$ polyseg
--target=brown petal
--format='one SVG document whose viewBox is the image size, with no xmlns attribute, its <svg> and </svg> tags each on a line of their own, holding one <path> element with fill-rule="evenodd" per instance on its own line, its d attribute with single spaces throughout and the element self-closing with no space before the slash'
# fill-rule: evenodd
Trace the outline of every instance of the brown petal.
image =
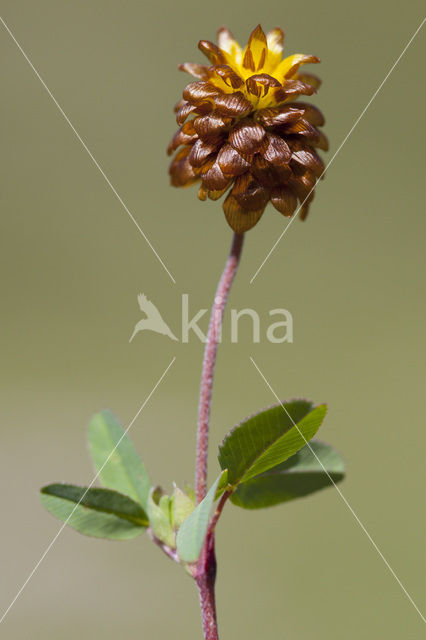
<svg viewBox="0 0 426 640">
<path fill-rule="evenodd" d="M 255 118 L 265 127 L 275 127 L 283 125 L 289 122 L 295 121 L 301 118 L 304 114 L 304 110 L 288 106 L 287 107 L 275 108 L 268 108 L 258 111 Z"/>
<path fill-rule="evenodd" d="M 299 213 L 299 217 L 302 221 L 306 220 L 307 216 L 309 211 L 310 203 L 305 203 L 301 208 Z"/>
<path fill-rule="evenodd" d="M 209 75 L 208 71 L 209 67 L 205 65 L 194 63 L 183 63 L 178 66 L 178 69 L 189 73 L 193 76 L 201 80 L 208 79 Z"/>
<path fill-rule="evenodd" d="M 274 96 L 277 102 L 283 102 L 289 98 L 292 98 L 298 95 L 311 95 L 316 92 L 314 88 L 310 85 L 304 83 L 299 80 L 291 79 L 286 79 L 284 83 L 282 88 L 275 89 Z"/>
<path fill-rule="evenodd" d="M 273 165 L 279 165 L 288 164 L 291 157 L 291 151 L 288 145 L 283 138 L 280 137 L 273 134 L 267 133 L 266 136 L 266 140 L 261 152 L 264 158 Z"/>
<path fill-rule="evenodd" d="M 193 122 L 195 130 L 202 139 L 207 140 L 210 138 L 215 137 L 219 134 L 227 129 L 232 122 L 231 118 L 222 117 L 212 113 L 208 115 L 195 118 Z"/>
<path fill-rule="evenodd" d="M 308 84 L 306 84 L 298 79 L 286 79 L 283 85 L 285 92 L 288 96 L 296 94 L 308 95 L 312 95 L 316 92 L 315 88 Z"/>
<path fill-rule="evenodd" d="M 217 157 L 217 161 L 224 175 L 231 176 L 237 176 L 245 172 L 250 166 L 250 161 L 248 160 L 229 144 L 225 144 L 221 149 Z"/>
<path fill-rule="evenodd" d="M 314 189 L 316 184 L 316 180 L 314 174 L 310 170 L 306 170 L 305 174 L 298 176 L 292 175 L 289 179 L 289 184 L 294 192 L 295 192 L 301 203 L 303 203 L 306 199 L 306 203 L 308 203 L 313 199 L 314 195 Z"/>
<path fill-rule="evenodd" d="M 206 115 L 212 112 L 213 108 L 214 108 L 213 101 L 205 101 L 207 102 L 203 102 L 196 106 L 195 112 L 193 113 L 200 115 Z"/>
<path fill-rule="evenodd" d="M 285 136 L 295 136 L 295 140 L 305 141 L 309 144 L 317 147 L 320 143 L 320 132 L 314 127 L 306 120 L 302 118 L 298 121 L 293 123 L 289 123 L 285 128 Z"/>
<path fill-rule="evenodd" d="M 309 147 L 305 147 L 293 152 L 292 155 L 292 165 L 294 161 L 295 162 L 302 167 L 310 169 L 314 174 L 317 178 L 321 177 L 324 172 L 324 165 L 321 159 L 315 151 Z"/>
<path fill-rule="evenodd" d="M 174 109 L 174 113 L 177 113 L 185 103 L 187 102 L 182 99 L 180 101 L 175 104 Z"/>
<path fill-rule="evenodd" d="M 214 101 L 216 112 L 221 115 L 228 116 L 244 116 L 251 112 L 252 108 L 251 104 L 244 96 L 241 92 L 236 92 L 231 94 L 220 94 L 215 97 Z"/>
<path fill-rule="evenodd" d="M 216 161 L 216 156 L 214 156 L 206 160 L 206 161 L 201 168 L 201 177 L 205 177 L 204 176 L 213 165 Z"/>
<path fill-rule="evenodd" d="M 254 211 L 266 206 L 267 202 L 269 201 L 270 191 L 258 183 L 251 173 L 247 172 L 236 179 L 232 190 L 232 194 L 236 200 L 245 210 Z"/>
<path fill-rule="evenodd" d="M 319 139 L 315 146 L 322 150 L 327 151 L 329 150 L 329 143 L 327 137 L 323 133 L 322 131 L 318 131 Z"/>
<path fill-rule="evenodd" d="M 226 65 L 217 65 L 213 67 L 214 71 L 223 81 L 227 86 L 236 89 L 240 88 L 244 83 L 243 79 L 235 72 L 234 72 L 230 66 Z"/>
<path fill-rule="evenodd" d="M 236 233 L 242 233 L 254 227 L 262 215 L 265 207 L 264 206 L 255 211 L 247 211 L 239 205 L 237 201 L 231 192 L 224 201 L 223 208 L 227 222 Z"/>
<path fill-rule="evenodd" d="M 289 165 L 275 166 L 271 164 L 260 155 L 256 154 L 252 165 L 250 169 L 251 173 L 255 176 L 258 182 L 263 186 L 269 188 L 277 187 L 285 184 L 291 175 L 291 170 Z"/>
<path fill-rule="evenodd" d="M 188 120 L 181 128 L 183 133 L 189 136 L 191 136 L 196 135 L 196 131 L 194 125 L 194 120 Z"/>
<path fill-rule="evenodd" d="M 325 123 L 325 119 L 322 113 L 318 108 L 311 104 L 302 102 L 298 102 L 293 105 L 297 108 L 303 109 L 304 112 L 303 117 L 314 126 L 323 126 Z"/>
<path fill-rule="evenodd" d="M 274 207 L 282 214 L 287 217 L 291 217 L 293 214 L 297 206 L 297 198 L 293 191 L 287 187 L 282 188 L 277 188 L 272 191 L 271 197 L 271 201 Z"/>
<path fill-rule="evenodd" d="M 230 185 L 229 183 L 227 186 L 220 190 L 213 191 L 213 190 L 208 191 L 208 198 L 214 201 L 218 200 L 228 189 Z"/>
<path fill-rule="evenodd" d="M 303 119 L 286 127 L 286 135 L 294 135 L 303 140 L 310 145 L 317 147 L 325 151 L 328 151 L 328 141 L 326 137 L 322 132 L 318 130 L 305 120 Z"/>
<path fill-rule="evenodd" d="M 253 95 L 259 97 L 265 97 L 271 87 L 279 87 L 281 86 L 280 82 L 268 74 L 264 73 L 265 74 L 256 74 L 252 76 L 246 80 L 247 90 Z"/>
<path fill-rule="evenodd" d="M 253 72 L 262 68 L 265 62 L 268 49 L 266 37 L 260 25 L 257 26 L 250 35 L 247 46 L 244 53 L 243 60 L 243 67 L 253 70 Z"/>
<path fill-rule="evenodd" d="M 201 201 L 205 201 L 207 198 L 208 192 L 204 187 L 202 184 L 199 188 L 198 193 L 198 197 Z"/>
<path fill-rule="evenodd" d="M 177 124 L 182 125 L 185 121 L 188 116 L 196 110 L 195 106 L 188 103 L 188 102 L 184 101 L 182 105 L 177 112 L 176 116 Z"/>
<path fill-rule="evenodd" d="M 297 79 L 298 79 L 304 83 L 311 86 L 316 90 L 319 88 L 322 82 L 320 78 L 313 74 L 303 73 L 298 73 L 297 75 Z"/>
<path fill-rule="evenodd" d="M 252 120 L 241 120 L 231 132 L 229 136 L 229 141 L 236 150 L 245 155 L 252 155 L 259 149 L 265 137 L 266 133 L 263 127 L 259 124 Z"/>
<path fill-rule="evenodd" d="M 202 167 L 202 166 L 210 155 L 211 155 L 215 152 L 217 148 L 217 144 L 207 143 L 200 139 L 197 139 L 195 143 L 192 147 L 188 157 L 190 164 L 194 167 Z"/>
<path fill-rule="evenodd" d="M 183 98 L 193 105 L 198 105 L 203 102 L 207 100 L 211 100 L 220 93 L 220 89 L 209 83 L 205 81 L 200 81 L 188 84 L 185 88 L 183 92 Z"/>
<path fill-rule="evenodd" d="M 171 178 L 171 184 L 177 187 L 188 186 L 197 180 L 200 172 L 192 167 L 188 159 L 190 148 L 186 147 L 177 153 L 170 166 L 169 171 Z"/>
<path fill-rule="evenodd" d="M 212 65 L 222 64 L 226 64 L 226 59 L 223 53 L 213 42 L 201 40 L 198 45 L 198 47 L 210 61 Z"/>
<path fill-rule="evenodd" d="M 191 134 L 185 133 L 184 128 L 185 127 L 181 127 L 175 134 L 172 139 L 168 147 L 167 152 L 170 156 L 179 146 L 193 142 L 197 137 L 197 133 Z"/>
<path fill-rule="evenodd" d="M 227 188 L 232 183 L 232 179 L 230 179 L 224 175 L 216 160 L 216 162 L 204 173 L 204 169 L 203 168 L 202 178 L 203 186 L 208 190 L 215 191 Z"/>
</svg>

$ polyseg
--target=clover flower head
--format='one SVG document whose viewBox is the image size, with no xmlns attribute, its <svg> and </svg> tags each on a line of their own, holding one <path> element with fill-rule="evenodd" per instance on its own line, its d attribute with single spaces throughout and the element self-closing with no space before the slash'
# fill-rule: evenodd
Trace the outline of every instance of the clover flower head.
<svg viewBox="0 0 426 640">
<path fill-rule="evenodd" d="M 324 124 L 323 115 L 313 104 L 299 101 L 300 96 L 309 96 L 315 93 L 321 82 L 316 76 L 299 72 L 301 65 L 308 63 L 318 63 L 319 59 L 313 55 L 295 54 L 282 59 L 284 32 L 278 27 L 265 34 L 259 24 L 251 34 L 246 47 L 242 49 L 229 30 L 223 26 L 218 32 L 218 45 L 208 41 L 200 41 L 198 47 L 208 58 L 211 66 L 193 63 L 184 63 L 178 68 L 189 73 L 198 80 L 185 86 L 182 99 L 175 108 L 179 128 L 169 145 L 168 154 L 175 154 L 169 169 L 172 185 L 178 188 L 200 182 L 198 198 L 216 200 L 228 192 L 223 204 L 224 213 L 231 228 L 238 233 L 246 232 L 257 223 L 269 202 L 284 216 L 291 217 L 300 201 L 300 218 L 305 219 L 314 194 L 315 181 L 324 173 L 324 164 L 315 149 L 328 150 L 328 142 L 319 128 Z"/>
</svg>

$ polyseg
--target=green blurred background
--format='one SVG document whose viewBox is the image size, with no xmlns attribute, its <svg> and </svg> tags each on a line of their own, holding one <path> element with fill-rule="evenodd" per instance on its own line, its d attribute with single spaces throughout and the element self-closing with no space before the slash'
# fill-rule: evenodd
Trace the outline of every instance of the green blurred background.
<svg viewBox="0 0 426 640">
<path fill-rule="evenodd" d="M 326 115 L 332 155 L 420 23 L 422 17 L 420 0 L 401 5 L 376 1 L 344 2 L 194 2 L 31 1 L 2 0 L 0 13 L 177 280 L 173 284 L 105 182 L 4 28 L 0 27 L 2 139 L 1 242 L 2 302 L 2 418 L 0 472 L 2 501 L 0 605 L 5 610 L 61 526 L 39 506 L 38 487 L 52 481 L 89 482 L 93 476 L 85 442 L 86 424 L 95 411 L 108 406 L 128 425 L 174 355 L 177 360 L 130 431 L 153 479 L 166 487 L 192 480 L 198 386 L 203 346 L 195 339 L 185 346 L 157 334 L 140 333 L 130 345 L 127 340 L 140 316 L 136 296 L 141 290 L 156 303 L 174 331 L 179 331 L 181 293 L 189 293 L 193 311 L 209 305 L 232 238 L 218 203 L 199 203 L 195 189 L 174 190 L 168 186 L 166 146 L 176 127 L 172 109 L 188 79 L 175 68 L 180 61 L 202 61 L 196 46 L 200 38 L 214 39 L 216 28 L 225 22 L 243 42 L 258 21 L 267 29 L 280 25 L 286 30 L 286 51 L 318 54 L 323 60 L 318 72 L 325 81 L 315 101 Z M 417 604 L 422 607 L 424 536 L 424 420 L 422 375 L 424 371 L 424 212 L 421 206 L 424 96 L 419 95 L 425 33 L 419 33 L 319 185 L 308 223 L 295 222 L 252 285 L 248 282 L 282 230 L 285 220 L 271 208 L 248 237 L 231 304 L 233 308 L 254 307 L 265 320 L 269 308 L 286 307 L 294 316 L 294 344 L 252 344 L 248 323 L 237 344 L 223 343 L 218 360 L 211 433 L 211 479 L 217 472 L 216 447 L 230 425 L 275 399 L 248 359 L 251 355 L 282 398 L 302 396 L 329 403 L 329 414 L 320 435 L 345 454 L 349 474 L 341 490 Z M 221 639 L 285 638 L 293 640 L 412 639 L 422 637 L 422 621 L 334 488 L 283 507 L 251 513 L 229 506 L 218 529 L 218 603 Z M 87 539 L 68 529 L 61 534 L 3 623 L 3 638 L 14 639 L 122 637 L 201 639 L 196 590 L 190 580 L 143 537 L 123 544 Z"/>
</svg>

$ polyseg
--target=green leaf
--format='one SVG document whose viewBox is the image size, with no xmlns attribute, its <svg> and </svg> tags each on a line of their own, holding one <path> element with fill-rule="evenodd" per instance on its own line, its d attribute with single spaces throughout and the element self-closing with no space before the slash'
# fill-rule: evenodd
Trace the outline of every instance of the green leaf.
<svg viewBox="0 0 426 640">
<path fill-rule="evenodd" d="M 153 487 L 150 491 L 148 499 L 148 504 L 147 508 L 150 526 L 153 533 L 156 538 L 171 548 L 175 548 L 175 536 L 172 524 L 171 501 L 169 497 L 164 494 L 163 490 L 159 487 Z"/>
<path fill-rule="evenodd" d="M 196 493 L 193 487 L 187 483 L 185 483 L 184 488 L 185 488 L 185 492 L 190 499 L 196 504 Z"/>
<path fill-rule="evenodd" d="M 222 469 L 228 469 L 228 480 L 230 485 L 235 486 L 256 476 L 281 463 L 301 449 L 315 434 L 321 425 L 327 410 L 325 405 L 321 405 L 313 409 L 312 403 L 305 400 L 294 400 L 285 403 L 273 406 L 251 416 L 235 427 L 225 438 L 219 448 L 219 462 Z"/>
<path fill-rule="evenodd" d="M 309 495 L 324 488 L 332 486 L 331 479 L 336 484 L 344 478 L 345 466 L 342 456 L 329 445 L 312 439 L 310 443 L 311 449 L 306 445 L 285 462 L 239 485 L 235 493 L 231 497 L 231 501 L 236 505 L 248 509 L 257 509 L 275 505 Z"/>
<path fill-rule="evenodd" d="M 41 488 L 41 501 L 43 505 L 50 513 L 81 533 L 91 536 L 116 540 L 133 538 L 141 534 L 148 524 L 148 518 L 140 505 L 124 495 L 108 489 L 93 488 L 89 489 L 67 484 L 52 484 Z"/>
<path fill-rule="evenodd" d="M 219 479 L 219 481 L 216 492 L 215 500 L 219 499 L 224 492 L 229 489 L 232 490 L 232 488 L 229 483 L 228 480 L 228 473 L 222 473 Z"/>
<path fill-rule="evenodd" d="M 179 529 L 176 537 L 178 555 L 182 562 L 193 563 L 197 561 L 200 555 L 203 546 L 207 531 L 209 522 L 211 508 L 215 500 L 217 490 L 219 483 L 223 482 L 223 478 L 227 473 L 226 469 L 216 480 L 204 498 L 197 506 L 191 514 L 183 523 Z"/>
<path fill-rule="evenodd" d="M 187 517 L 194 511 L 196 504 L 192 498 L 175 485 L 172 500 L 172 522 L 174 530 L 179 528 Z"/>
<path fill-rule="evenodd" d="M 93 417 L 89 425 L 89 445 L 92 458 L 102 484 L 106 487 L 123 493 L 141 504 L 146 512 L 147 506 L 147 501 L 150 488 L 150 481 L 144 466 L 132 443 L 121 426 L 109 410 L 104 410 Z"/>
</svg>

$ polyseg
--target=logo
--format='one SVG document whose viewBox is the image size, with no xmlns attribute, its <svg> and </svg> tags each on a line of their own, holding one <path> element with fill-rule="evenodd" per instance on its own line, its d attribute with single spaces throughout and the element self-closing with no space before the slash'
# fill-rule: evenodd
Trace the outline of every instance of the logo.
<svg viewBox="0 0 426 640">
<path fill-rule="evenodd" d="M 200 327 L 198 323 L 202 320 L 207 325 L 207 315 L 208 309 L 200 309 L 190 317 L 189 308 L 189 294 L 182 294 L 181 319 L 181 339 L 177 338 L 163 318 L 160 312 L 153 302 L 147 299 L 146 295 L 141 293 L 137 297 L 139 306 L 145 317 L 138 321 L 129 340 L 130 343 L 140 331 L 151 331 L 166 336 L 174 341 L 179 341 L 185 344 L 188 343 L 191 335 L 195 336 L 204 344 L 207 340 L 207 335 Z M 230 309 L 230 322 L 226 323 L 230 328 L 230 343 L 237 343 L 240 325 L 248 326 L 252 331 L 252 343 L 260 343 L 262 334 L 269 343 L 293 343 L 293 317 L 289 310 L 281 308 L 272 309 L 268 313 L 270 319 L 280 316 L 279 320 L 272 322 L 272 319 L 263 330 L 261 318 L 255 310 L 250 308 L 245 308 L 240 310 Z M 220 317 L 216 319 L 220 326 Z M 222 342 L 221 334 L 218 342 Z"/>
<path fill-rule="evenodd" d="M 141 293 L 137 297 L 140 309 L 144 313 L 146 317 L 142 319 L 137 323 L 131 336 L 129 341 L 130 343 L 138 332 L 148 330 L 167 336 L 173 340 L 178 342 L 178 338 L 173 333 L 162 317 L 158 309 L 145 295 Z"/>
</svg>

